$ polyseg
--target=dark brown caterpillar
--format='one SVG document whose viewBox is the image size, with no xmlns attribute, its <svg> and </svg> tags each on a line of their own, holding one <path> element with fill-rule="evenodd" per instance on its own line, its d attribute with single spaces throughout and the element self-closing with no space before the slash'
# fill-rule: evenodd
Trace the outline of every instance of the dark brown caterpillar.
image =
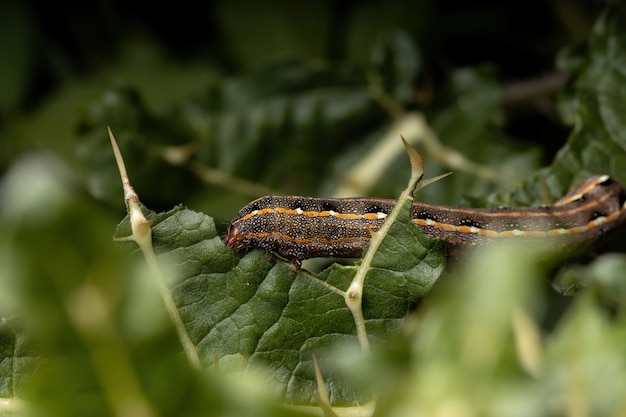
<svg viewBox="0 0 626 417">
<path fill-rule="evenodd" d="M 413 202 L 411 217 L 427 236 L 439 238 L 448 238 L 448 253 L 457 253 L 468 247 L 495 239 L 518 238 L 551 239 L 555 241 L 585 247 L 594 245 L 626 224 L 626 189 L 611 177 L 605 175 L 591 177 L 573 188 L 562 198 L 552 205 L 535 207 L 481 209 L 434 205 Z M 372 232 L 380 228 L 397 201 L 373 198 L 354 198 L 338 199 L 284 196 L 265 196 L 246 205 L 230 223 L 225 239 L 227 245 L 237 250 L 250 247 L 258 247 L 277 254 L 299 266 L 302 260 L 315 257 L 359 257 L 368 245 Z"/>
</svg>

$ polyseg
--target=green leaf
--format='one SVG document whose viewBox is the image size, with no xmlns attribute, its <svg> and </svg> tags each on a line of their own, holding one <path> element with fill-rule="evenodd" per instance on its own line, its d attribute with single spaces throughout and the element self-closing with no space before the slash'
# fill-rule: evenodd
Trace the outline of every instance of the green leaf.
<svg viewBox="0 0 626 417">
<path fill-rule="evenodd" d="M 555 284 L 563 294 L 572 294 L 580 290 L 584 289 L 589 293 L 595 294 L 601 302 L 605 304 L 626 312 L 626 281 L 622 278 L 622 274 L 626 267 L 626 259 L 623 254 L 615 254 L 604 254 L 587 265 L 577 265 L 562 272 L 555 281 Z"/>
<path fill-rule="evenodd" d="M 368 402 L 370 393 L 356 389 L 360 385 L 337 374 L 332 367 L 334 353 L 340 346 L 356 344 L 355 323 L 343 297 L 337 291 L 346 291 L 355 273 L 355 267 L 334 265 L 316 276 L 304 271 L 295 271 L 291 264 L 273 261 L 268 254 L 258 250 L 237 254 L 224 245 L 210 217 L 181 208 L 177 208 L 165 214 L 148 216 L 153 222 L 153 242 L 163 264 L 175 266 L 172 290 L 186 328 L 206 366 L 216 363 L 222 370 L 261 369 L 269 373 L 275 394 L 288 403 L 309 404 L 312 400 L 309 390 L 315 387 L 313 354 L 319 359 L 328 384 L 331 402 L 337 406 Z M 388 340 L 398 333 L 404 319 L 415 307 L 421 298 L 428 294 L 442 271 L 444 243 L 426 238 L 410 219 L 408 204 L 376 254 L 365 280 L 363 309 L 368 335 L 378 342 Z M 118 238 L 129 234 L 124 221 L 118 231 Z"/>
<path fill-rule="evenodd" d="M 17 403 L 20 396 L 24 391 L 24 387 L 33 373 L 41 363 L 40 353 L 27 331 L 17 323 L 17 320 L 4 317 L 0 319 L 0 398 L 9 399 Z"/>
</svg>

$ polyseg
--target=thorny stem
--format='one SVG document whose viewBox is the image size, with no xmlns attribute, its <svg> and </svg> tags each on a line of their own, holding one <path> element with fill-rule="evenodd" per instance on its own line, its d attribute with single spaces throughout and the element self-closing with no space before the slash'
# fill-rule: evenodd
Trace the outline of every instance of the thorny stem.
<svg viewBox="0 0 626 417">
<path fill-rule="evenodd" d="M 412 195 L 416 188 L 418 182 L 423 174 L 423 161 L 421 157 L 403 138 L 403 142 L 408 153 L 411 163 L 412 173 L 408 186 L 401 194 L 395 207 L 387 217 L 379 230 L 374 233 L 367 250 L 351 284 L 345 294 L 344 299 L 353 316 L 356 326 L 357 336 L 362 350 L 366 353 L 370 352 L 369 340 L 367 336 L 362 308 L 363 288 L 365 279 L 373 259 L 381 243 L 398 216 L 403 206 L 408 200 L 412 200 Z"/>
<path fill-rule="evenodd" d="M 202 368 L 198 353 L 187 331 L 161 270 L 158 265 L 152 244 L 151 229 L 152 222 L 146 219 L 141 210 L 138 197 L 130 183 L 121 153 L 110 128 L 107 128 L 123 185 L 125 202 L 129 213 L 132 233 L 127 239 L 137 243 L 143 253 L 151 273 L 169 316 L 175 327 L 177 334 L 188 360 L 193 367 L 198 370 Z"/>
</svg>

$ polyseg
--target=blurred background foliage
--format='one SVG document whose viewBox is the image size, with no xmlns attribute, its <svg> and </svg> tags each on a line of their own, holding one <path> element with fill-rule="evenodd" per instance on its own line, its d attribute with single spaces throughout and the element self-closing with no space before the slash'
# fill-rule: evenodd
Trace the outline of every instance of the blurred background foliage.
<svg viewBox="0 0 626 417">
<path fill-rule="evenodd" d="M 558 50 L 584 40 L 603 5 L 597 2 L 542 2 L 502 4 L 498 2 L 428 2 L 331 1 L 300 5 L 278 1 L 258 5 L 247 1 L 196 3 L 182 3 L 173 8 L 137 3 L 67 3 L 48 6 L 8 0 L 2 4 L 3 31 L 1 89 L 2 162 L 4 167 L 25 151 L 36 149 L 55 150 L 78 168 L 84 159 L 97 174 L 83 176 L 91 192 L 99 198 L 117 199 L 101 170 L 112 161 L 104 149 L 95 156 L 88 139 L 76 136 L 79 125 L 102 136 L 101 126 L 109 123 L 125 144 L 123 129 L 127 127 L 150 143 L 169 145 L 201 142 L 199 160 L 284 193 L 330 193 L 320 185 L 332 181 L 375 139 L 398 112 L 413 108 L 428 113 L 430 122 L 446 143 L 470 157 L 507 167 L 500 191 L 505 191 L 538 164 L 547 164 L 566 140 L 570 128 L 562 123 L 554 107 L 554 95 L 565 81 L 554 65 Z M 162 207 L 194 201 L 197 181 L 144 155 L 146 145 L 135 144 L 143 155 L 146 172 L 163 172 L 158 198 L 145 189 L 143 198 Z M 484 179 L 463 183 L 438 198 L 442 203 L 458 203 L 464 195 L 485 194 Z M 198 206 L 227 219 L 236 205 L 225 205 L 219 198 L 211 207 Z M 398 194 L 387 180 L 375 194 L 390 197 Z M 485 146 L 467 146 L 473 140 Z M 369 94 L 378 87 L 384 94 Z M 52 20 L 53 10 L 63 11 Z M 403 169 L 397 178 L 407 178 Z"/>
<path fill-rule="evenodd" d="M 255 375 L 244 382 L 215 373 L 200 376 L 179 358 L 176 337 L 140 267 L 111 246 L 110 237 L 124 210 L 121 188 L 105 130 L 110 125 L 121 146 L 134 186 L 147 207 L 163 211 L 180 203 L 213 216 L 221 231 L 244 203 L 264 193 L 337 195 L 347 188 L 354 194 L 394 198 L 405 185 L 409 167 L 402 152 L 385 161 L 378 145 L 403 133 L 426 157 L 427 177 L 452 170 L 456 174 L 419 192 L 422 199 L 443 204 L 537 204 L 560 197 L 572 183 L 591 173 L 607 172 L 625 183 L 623 92 L 624 10 L 622 3 L 582 0 L 507 2 L 336 0 L 302 3 L 279 0 L 157 3 L 127 2 L 45 2 L 6 0 L 0 3 L 0 227 L 0 413 L 24 409 L 16 399 L 26 399 L 30 415 L 295 415 L 297 411 L 278 408 Z M 619 415 L 625 411 L 626 343 L 623 237 L 604 250 L 617 252 L 571 268 L 543 271 L 532 263 L 532 256 L 505 253 L 476 260 L 465 276 L 458 269 L 440 290 L 411 318 L 404 333 L 363 366 L 350 353 L 338 356 L 349 375 L 380 390 L 380 413 L 398 415 Z M 352 175 L 360 161 L 373 161 L 364 170 L 377 174 L 360 184 Z M 431 134 L 435 142 L 417 140 Z"/>
</svg>

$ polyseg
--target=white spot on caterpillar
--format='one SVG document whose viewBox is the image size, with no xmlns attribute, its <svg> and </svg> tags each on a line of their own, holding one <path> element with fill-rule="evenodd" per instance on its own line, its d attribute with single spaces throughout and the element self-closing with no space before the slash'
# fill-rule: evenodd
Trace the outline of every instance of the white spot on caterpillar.
<svg viewBox="0 0 626 417">
<path fill-rule="evenodd" d="M 575 194 L 577 195 L 573 195 L 570 199 L 572 201 L 578 201 L 583 199 L 584 198 L 583 194 Z"/>
<path fill-rule="evenodd" d="M 595 226 L 601 225 L 602 224 L 606 222 L 606 217 L 599 217 L 590 222 L 591 223 Z"/>
<path fill-rule="evenodd" d="M 387 215 L 386 213 L 381 212 L 377 212 L 376 214 L 378 219 L 385 219 Z"/>
<path fill-rule="evenodd" d="M 337 214 L 338 213 L 332 210 L 330 210 L 329 213 L 331 216 L 336 216 Z"/>
<path fill-rule="evenodd" d="M 295 209 L 296 213 L 299 215 L 303 214 L 303 210 L 299 207 Z"/>
<path fill-rule="evenodd" d="M 500 232 L 500 235 L 505 236 L 505 235 L 509 235 L 517 237 L 524 236 L 524 232 L 518 229 L 514 229 L 510 230 L 506 230 L 502 232 Z"/>
</svg>

